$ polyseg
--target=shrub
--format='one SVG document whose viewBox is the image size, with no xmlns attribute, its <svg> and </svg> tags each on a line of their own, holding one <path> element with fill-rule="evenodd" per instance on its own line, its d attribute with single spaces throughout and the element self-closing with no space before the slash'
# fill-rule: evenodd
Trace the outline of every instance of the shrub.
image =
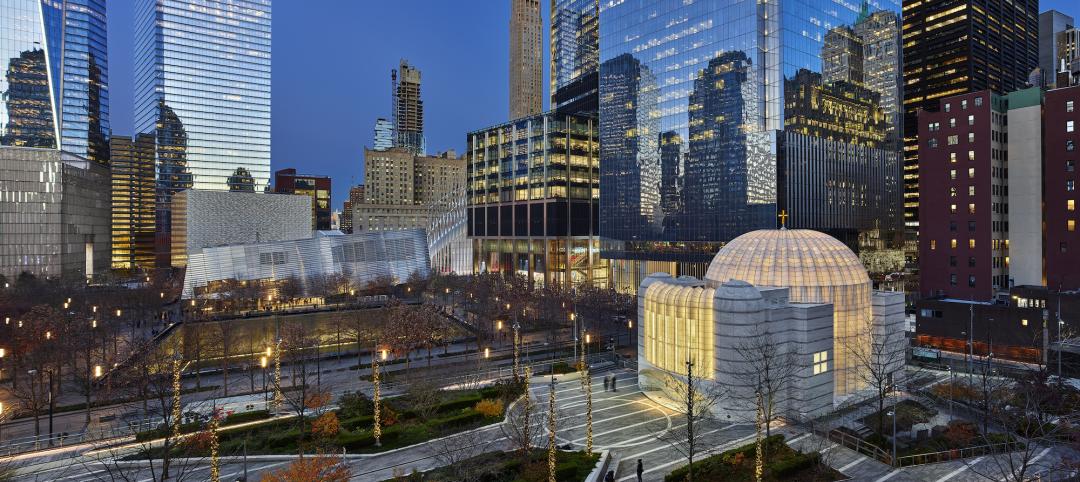
<svg viewBox="0 0 1080 482">
<path fill-rule="evenodd" d="M 226 417 L 222 425 L 232 425 L 265 419 L 270 417 L 268 410 L 256 410 L 254 411 L 234 413 Z"/>
<path fill-rule="evenodd" d="M 338 403 L 340 416 L 344 419 L 349 419 L 368 415 L 372 415 L 374 405 L 371 399 L 364 393 L 358 391 L 354 392 L 345 392 L 339 398 Z"/>
<path fill-rule="evenodd" d="M 396 425 L 399 420 L 398 412 L 389 405 L 383 404 L 380 407 L 380 423 L 382 427 L 390 427 Z"/>
<path fill-rule="evenodd" d="M 475 411 L 480 413 L 484 416 L 490 418 L 501 416 L 504 410 L 504 405 L 501 400 L 493 399 L 484 399 L 476 403 L 475 408 L 474 406 Z"/>
<path fill-rule="evenodd" d="M 452 416 L 435 421 L 431 424 L 441 430 L 449 428 L 457 427 L 474 423 L 484 418 L 483 414 L 475 411 L 468 412 Z"/>
<path fill-rule="evenodd" d="M 447 401 L 439 405 L 435 408 L 435 413 L 442 414 L 463 409 L 474 407 L 477 402 L 481 400 L 481 396 L 478 394 L 468 394 L 470 395 L 460 397 L 453 400 Z"/>
<path fill-rule="evenodd" d="M 811 467 L 819 460 L 820 456 L 817 452 L 812 454 L 798 454 L 792 457 L 780 460 L 770 465 L 769 470 L 770 474 L 777 479 L 781 479 Z"/>
<path fill-rule="evenodd" d="M 311 425 L 311 432 L 316 438 L 324 440 L 336 436 L 340 431 L 340 425 L 337 416 L 334 412 L 326 412 L 315 419 Z"/>
</svg>

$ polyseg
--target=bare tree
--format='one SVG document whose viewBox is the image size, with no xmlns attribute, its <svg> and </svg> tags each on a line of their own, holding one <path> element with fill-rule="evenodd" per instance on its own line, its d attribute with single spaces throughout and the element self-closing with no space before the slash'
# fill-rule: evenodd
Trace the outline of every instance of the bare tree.
<svg viewBox="0 0 1080 482">
<path fill-rule="evenodd" d="M 761 404 L 757 407 L 765 428 L 766 437 L 771 435 L 771 423 L 782 416 L 783 409 L 777 405 L 786 400 L 786 393 L 790 388 L 800 368 L 796 353 L 788 349 L 764 326 L 757 326 L 746 341 L 739 343 L 734 349 L 743 363 L 739 364 L 737 369 L 732 372 L 733 377 L 743 386 L 754 387 L 754 391 L 750 393 L 749 405 Z M 755 393 L 760 393 L 761 397 L 757 398 Z"/>
<path fill-rule="evenodd" d="M 478 437 L 471 433 L 459 433 L 434 441 L 435 458 L 453 480 L 458 480 L 468 482 L 478 481 L 489 475 L 490 466 L 482 464 L 470 464 L 465 462 L 489 451 L 492 444 L 491 437 Z"/>
<path fill-rule="evenodd" d="M 430 419 L 435 413 L 438 407 L 443 400 L 443 394 L 438 383 L 434 380 L 430 379 L 422 379 L 409 383 L 405 395 L 405 399 L 412 410 L 422 420 Z"/>
<path fill-rule="evenodd" d="M 527 390 L 524 395 L 516 402 L 507 407 L 505 420 L 501 427 L 503 434 L 513 447 L 522 456 L 523 461 L 527 461 L 529 452 L 534 445 L 533 440 L 541 432 L 546 420 L 546 412 Z"/>
<path fill-rule="evenodd" d="M 990 462 L 982 464 L 968 464 L 971 471 L 988 480 L 1032 480 L 1057 471 L 1066 471 L 1076 467 L 1070 467 L 1068 460 L 1045 456 L 1056 447 L 1068 447 L 1075 450 L 1080 442 L 1080 413 L 1068 398 L 1063 387 L 1050 380 L 1050 373 L 1043 367 L 1036 371 L 1031 372 L 1011 382 L 1007 390 L 999 391 L 997 397 L 989 400 L 985 408 L 989 420 L 985 422 L 981 437 L 983 443 L 990 447 L 990 452 L 985 458 Z M 999 428 L 1004 431 L 1005 437 L 993 434 L 989 429 Z"/>
<path fill-rule="evenodd" d="M 312 347 L 317 345 L 315 335 L 303 322 L 287 323 L 282 326 L 282 335 L 281 354 L 283 364 L 288 364 L 290 369 L 290 389 L 286 390 L 278 380 L 273 381 L 283 396 L 285 405 L 296 414 L 299 425 L 300 442 L 298 446 L 301 451 L 305 434 L 306 417 L 311 406 L 312 396 L 317 393 L 318 388 L 313 386 L 310 382 L 310 371 L 317 355 L 312 351 Z"/>
<path fill-rule="evenodd" d="M 715 385 L 703 383 L 703 378 L 694 371 L 694 363 L 688 359 L 685 364 L 686 369 L 683 380 L 669 376 L 665 381 L 666 391 L 671 394 L 677 403 L 673 408 L 679 417 L 685 421 L 684 425 L 673 427 L 669 430 L 658 430 L 657 439 L 668 444 L 686 459 L 688 468 L 687 478 L 688 482 L 693 482 L 693 464 L 696 456 L 702 449 L 704 432 L 700 426 L 714 419 L 714 407 L 727 396 L 727 391 Z"/>
<path fill-rule="evenodd" d="M 874 390 L 874 395 L 877 402 L 877 425 L 876 430 L 881 431 L 884 424 L 884 409 L 886 400 L 896 381 L 896 375 L 903 372 L 905 361 L 905 352 L 903 348 L 906 341 L 903 330 L 891 330 L 867 317 L 855 328 L 853 336 L 845 336 L 841 342 L 846 347 L 849 356 L 848 369 L 855 372 L 854 378 L 863 385 Z M 848 377 L 848 373 L 837 371 L 833 376 Z"/>
</svg>

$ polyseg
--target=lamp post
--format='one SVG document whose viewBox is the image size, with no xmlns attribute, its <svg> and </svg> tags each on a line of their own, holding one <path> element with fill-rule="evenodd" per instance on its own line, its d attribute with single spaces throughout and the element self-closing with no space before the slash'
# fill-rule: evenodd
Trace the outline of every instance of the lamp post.
<svg viewBox="0 0 1080 482">
<path fill-rule="evenodd" d="M 519 369 L 520 371 L 520 347 L 521 343 L 519 331 L 520 326 L 516 319 L 513 325 L 514 348 L 513 376 L 516 381 L 520 380 Z"/>
<path fill-rule="evenodd" d="M 577 359 L 578 357 L 578 343 L 579 343 L 577 326 L 576 313 L 572 312 L 569 315 L 571 321 L 573 325 L 574 345 L 574 358 Z"/>
<path fill-rule="evenodd" d="M 897 462 L 897 424 L 896 419 L 898 408 L 898 404 L 894 402 L 893 409 L 888 413 L 892 418 L 892 434 L 891 441 L 892 439 L 891 456 L 891 465 L 896 466 Z"/>
</svg>

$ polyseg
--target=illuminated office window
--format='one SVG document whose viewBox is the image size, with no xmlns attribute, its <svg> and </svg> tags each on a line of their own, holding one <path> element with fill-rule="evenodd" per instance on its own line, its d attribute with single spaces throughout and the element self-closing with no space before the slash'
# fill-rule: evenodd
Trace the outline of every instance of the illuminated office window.
<svg viewBox="0 0 1080 482">
<path fill-rule="evenodd" d="M 815 375 L 827 372 L 828 370 L 828 351 L 821 351 L 813 354 L 813 374 Z"/>
</svg>

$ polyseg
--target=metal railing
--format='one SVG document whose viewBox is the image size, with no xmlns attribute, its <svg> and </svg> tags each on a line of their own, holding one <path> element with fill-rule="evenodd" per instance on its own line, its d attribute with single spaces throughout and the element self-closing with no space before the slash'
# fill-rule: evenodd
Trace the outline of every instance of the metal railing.
<svg viewBox="0 0 1080 482">
<path fill-rule="evenodd" d="M 903 456 L 897 457 L 897 462 L 896 467 L 907 467 L 912 466 L 946 462 L 968 458 L 996 454 L 1001 454 L 1011 452 L 1017 450 L 1020 444 L 1017 442 L 1005 442 L 1003 443 L 985 445 L 920 454 Z"/>
</svg>

